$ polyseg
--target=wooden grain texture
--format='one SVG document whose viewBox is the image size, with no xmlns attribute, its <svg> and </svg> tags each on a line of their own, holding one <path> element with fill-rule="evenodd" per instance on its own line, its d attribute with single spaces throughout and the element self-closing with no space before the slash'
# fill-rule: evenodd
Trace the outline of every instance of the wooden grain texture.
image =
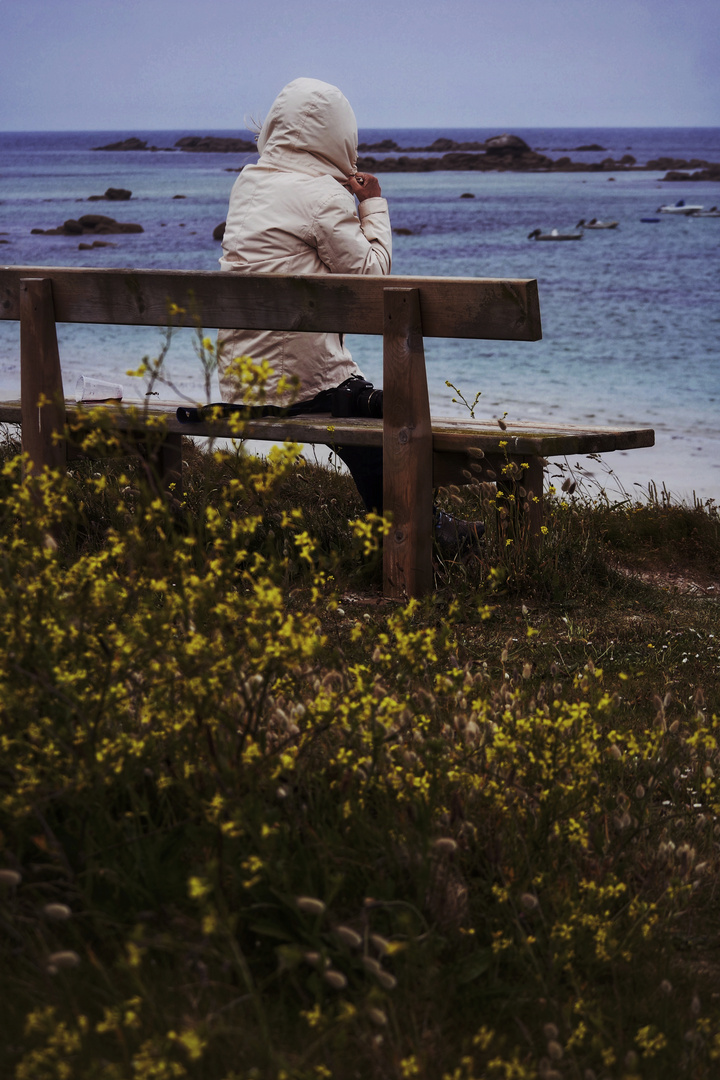
<svg viewBox="0 0 720 1080">
<path fill-rule="evenodd" d="M 25 278 L 20 282 L 22 450 L 30 456 L 29 471 L 37 474 L 44 468 L 63 468 L 66 458 L 64 441 L 55 439 L 55 434 L 62 432 L 65 424 L 64 395 L 55 324 L 51 281 L 43 278 Z M 41 397 L 48 399 L 46 404 L 40 404 Z"/>
<path fill-rule="evenodd" d="M 424 336 L 535 341 L 542 337 L 537 282 L 533 279 L 468 279 L 347 275 L 245 275 L 219 271 L 204 272 L 70 268 L 0 267 L 0 319 L 19 319 L 19 282 L 22 277 L 46 276 L 52 280 L 57 322 L 68 322 L 166 326 L 171 320 L 174 325 L 195 326 L 197 319 L 203 327 L 357 333 L 382 335 L 384 288 L 417 288 L 421 295 Z M 168 312 L 171 303 L 185 310 L 171 317 Z"/>
<path fill-rule="evenodd" d="M 531 538 L 539 540 L 541 533 L 543 514 L 543 467 L 540 459 L 531 457 L 527 463 L 527 469 L 523 470 L 523 475 L 521 483 L 527 494 L 526 499 L 521 502 L 521 506 Z"/>
<path fill-rule="evenodd" d="M 585 428 L 555 424 L 542 429 L 533 424 L 510 424 L 504 433 L 492 422 L 432 417 L 433 451 L 445 457 L 457 453 L 463 456 L 463 467 L 467 467 L 465 457 L 468 447 L 476 447 L 486 452 L 504 453 L 499 444 L 504 441 L 510 454 L 548 457 L 621 450 L 654 446 L 654 430 L 645 428 L 635 429 Z M 326 413 L 291 418 L 271 417 L 244 421 L 242 437 L 258 441 L 277 442 L 289 441 L 335 445 L 356 445 L 383 446 L 383 420 L 359 418 L 334 418 Z M 147 415 L 164 417 L 168 431 L 199 437 L 232 437 L 234 431 L 226 419 L 211 425 L 206 423 L 188 424 L 178 421 L 175 415 L 177 406 L 186 402 L 150 405 Z M 20 401 L 0 402 L 0 423 L 21 423 Z M 118 423 L 124 427 L 133 427 L 133 422 L 121 408 L 118 412 Z M 70 414 L 76 408 L 75 402 L 67 400 L 66 409 Z"/>
<path fill-rule="evenodd" d="M 383 545 L 384 595 L 397 598 L 421 596 L 432 590 L 433 584 L 432 559 L 432 431 L 425 366 L 419 289 L 385 289 L 384 372 L 384 408 L 383 439 L 384 473 L 383 496 L 384 512 L 392 516 L 392 527 Z"/>
</svg>

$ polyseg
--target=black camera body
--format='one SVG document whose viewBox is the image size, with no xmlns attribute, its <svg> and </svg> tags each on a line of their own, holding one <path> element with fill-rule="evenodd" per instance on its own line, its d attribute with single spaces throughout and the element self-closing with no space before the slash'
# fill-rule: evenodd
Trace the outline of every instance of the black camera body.
<svg viewBox="0 0 720 1080">
<path fill-rule="evenodd" d="M 335 417 L 358 417 L 383 418 L 383 391 L 374 387 L 372 383 L 359 376 L 352 376 L 335 389 L 332 400 L 331 415 Z"/>
</svg>

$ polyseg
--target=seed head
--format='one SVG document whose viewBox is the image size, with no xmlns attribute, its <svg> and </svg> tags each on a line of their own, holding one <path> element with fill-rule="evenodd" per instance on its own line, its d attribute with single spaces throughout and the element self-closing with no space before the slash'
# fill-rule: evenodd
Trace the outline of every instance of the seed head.
<svg viewBox="0 0 720 1080">
<path fill-rule="evenodd" d="M 520 902 L 523 908 L 527 911 L 532 911 L 539 907 L 539 903 L 537 897 L 530 893 L 525 893 L 520 897 Z"/>
<path fill-rule="evenodd" d="M 324 979 L 334 990 L 343 990 L 347 985 L 347 979 L 342 973 L 333 969 L 328 969 L 323 974 Z"/>
<path fill-rule="evenodd" d="M 457 843 L 453 838 L 447 837 L 439 837 L 433 843 L 433 847 L 436 852 L 440 854 L 449 854 L 454 853 L 457 849 Z"/>
<path fill-rule="evenodd" d="M 12 886 L 16 886 L 22 881 L 22 876 L 19 872 L 9 869 L 0 869 L 0 885 Z"/>
<path fill-rule="evenodd" d="M 371 1021 L 379 1026 L 383 1026 L 387 1024 L 387 1017 L 384 1011 L 375 1007 L 368 1008 L 367 1015 Z"/>
<path fill-rule="evenodd" d="M 389 973 L 381 969 L 376 976 L 381 986 L 386 990 L 393 990 L 397 984 L 397 979 Z"/>
<path fill-rule="evenodd" d="M 335 930 L 335 934 L 343 944 L 353 948 L 359 947 L 362 943 L 362 938 L 356 931 L 346 926 L 338 926 Z"/>
<path fill-rule="evenodd" d="M 555 1061 L 561 1060 L 563 1056 L 563 1049 L 559 1042 L 555 1040 L 550 1040 L 547 1045 L 547 1051 L 550 1058 Z"/>
<path fill-rule="evenodd" d="M 326 911 L 326 905 L 320 900 L 316 898 L 305 896 L 300 896 L 296 898 L 296 903 L 299 910 L 304 913 L 316 916 L 321 916 Z"/>
<path fill-rule="evenodd" d="M 57 921 L 63 921 L 68 919 L 72 916 L 72 911 L 67 905 L 59 903 L 47 903 L 42 910 L 46 918 Z"/>
<path fill-rule="evenodd" d="M 390 950 L 390 943 L 384 938 L 377 934 L 372 934 L 370 939 L 372 943 L 381 956 L 387 955 Z"/>
<path fill-rule="evenodd" d="M 555 1024 L 551 1023 L 546 1023 L 543 1028 L 543 1032 L 547 1040 L 557 1040 L 559 1032 Z"/>
<path fill-rule="evenodd" d="M 79 965 L 80 961 L 79 955 L 75 952 L 71 950 L 66 950 L 53 953 L 48 956 L 48 968 L 53 968 L 57 969 L 66 968 L 73 968 Z"/>
</svg>

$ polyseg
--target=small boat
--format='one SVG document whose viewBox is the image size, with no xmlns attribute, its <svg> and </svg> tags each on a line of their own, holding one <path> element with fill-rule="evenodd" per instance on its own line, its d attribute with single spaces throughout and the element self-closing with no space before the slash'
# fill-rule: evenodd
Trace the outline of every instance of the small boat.
<svg viewBox="0 0 720 1080">
<path fill-rule="evenodd" d="M 528 239 L 534 239 L 540 241 L 560 241 L 579 240 L 583 238 L 584 233 L 560 233 L 557 229 L 553 229 L 550 233 L 542 233 L 540 229 L 535 229 L 528 235 Z"/>
<path fill-rule="evenodd" d="M 643 223 L 659 223 L 661 219 L 654 217 L 646 217 L 639 220 Z"/>
<path fill-rule="evenodd" d="M 716 205 L 707 210 L 694 211 L 686 216 L 695 218 L 697 217 L 702 218 L 720 218 L 720 211 Z"/>
<path fill-rule="evenodd" d="M 658 208 L 657 213 L 661 213 L 678 214 L 688 216 L 701 211 L 705 208 L 701 205 L 693 204 L 686 204 L 684 200 L 680 199 L 675 205 L 663 205 Z"/>
<path fill-rule="evenodd" d="M 577 228 L 592 229 L 613 229 L 617 227 L 619 223 L 618 221 L 606 221 L 608 222 L 599 221 L 595 218 L 592 218 L 589 222 L 585 222 L 585 219 L 581 219 L 576 226 Z"/>
</svg>

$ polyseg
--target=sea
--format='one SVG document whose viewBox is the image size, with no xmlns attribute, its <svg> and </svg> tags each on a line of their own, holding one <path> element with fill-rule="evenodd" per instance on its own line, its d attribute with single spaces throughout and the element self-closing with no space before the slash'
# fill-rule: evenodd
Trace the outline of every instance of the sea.
<svg viewBox="0 0 720 1080">
<path fill-rule="evenodd" d="M 709 208 L 720 203 L 720 183 L 663 181 L 664 171 L 622 171 L 565 173 L 462 172 L 380 173 L 382 192 L 388 198 L 393 228 L 409 231 L 393 237 L 393 273 L 404 275 L 537 278 L 543 324 L 543 341 L 529 343 L 426 340 L 426 359 L 432 411 L 437 416 L 459 415 L 477 398 L 475 417 L 614 427 L 653 427 L 655 447 L 568 461 L 587 472 L 586 491 L 603 489 L 613 501 L 665 493 L 675 501 L 720 501 L 720 219 L 657 214 L 659 206 L 683 199 Z M 129 131 L 0 133 L 0 259 L 5 265 L 217 269 L 221 249 L 212 232 L 225 218 L 229 195 L 239 167 L 255 158 L 249 154 L 197 154 L 171 150 L 124 152 L 96 151 L 92 148 L 135 135 L 160 148 L 170 148 L 188 134 L 252 137 L 243 131 Z M 720 162 L 720 127 L 710 128 L 584 128 L 512 129 L 537 151 L 589 162 L 632 154 L 640 165 L 659 156 Z M 58 331 L 66 394 L 71 397 L 79 374 L 122 382 L 126 400 L 141 400 L 145 384 L 126 373 L 162 348 L 161 332 L 152 328 L 59 325 Z M 103 237 L 114 246 L 78 250 L 85 238 L 31 234 L 92 211 L 142 225 L 144 232 Z M 189 400 L 204 400 L 204 377 L 189 331 L 179 331 L 166 360 L 172 382 Z M 360 142 L 375 143 L 391 138 L 401 147 L 427 146 L 441 136 L 464 142 L 485 140 L 498 129 L 361 129 Z M 0 322 L 0 399 L 19 397 L 19 330 L 16 323 Z M 580 219 L 618 220 L 617 229 L 587 232 L 580 242 L 546 243 L 527 239 L 533 229 L 574 231 Z M 381 340 L 351 335 L 349 345 L 366 378 L 382 383 Z M 111 186 L 132 190 L 128 202 L 86 202 Z M 576 151 L 593 143 L 603 151 Z"/>
</svg>

